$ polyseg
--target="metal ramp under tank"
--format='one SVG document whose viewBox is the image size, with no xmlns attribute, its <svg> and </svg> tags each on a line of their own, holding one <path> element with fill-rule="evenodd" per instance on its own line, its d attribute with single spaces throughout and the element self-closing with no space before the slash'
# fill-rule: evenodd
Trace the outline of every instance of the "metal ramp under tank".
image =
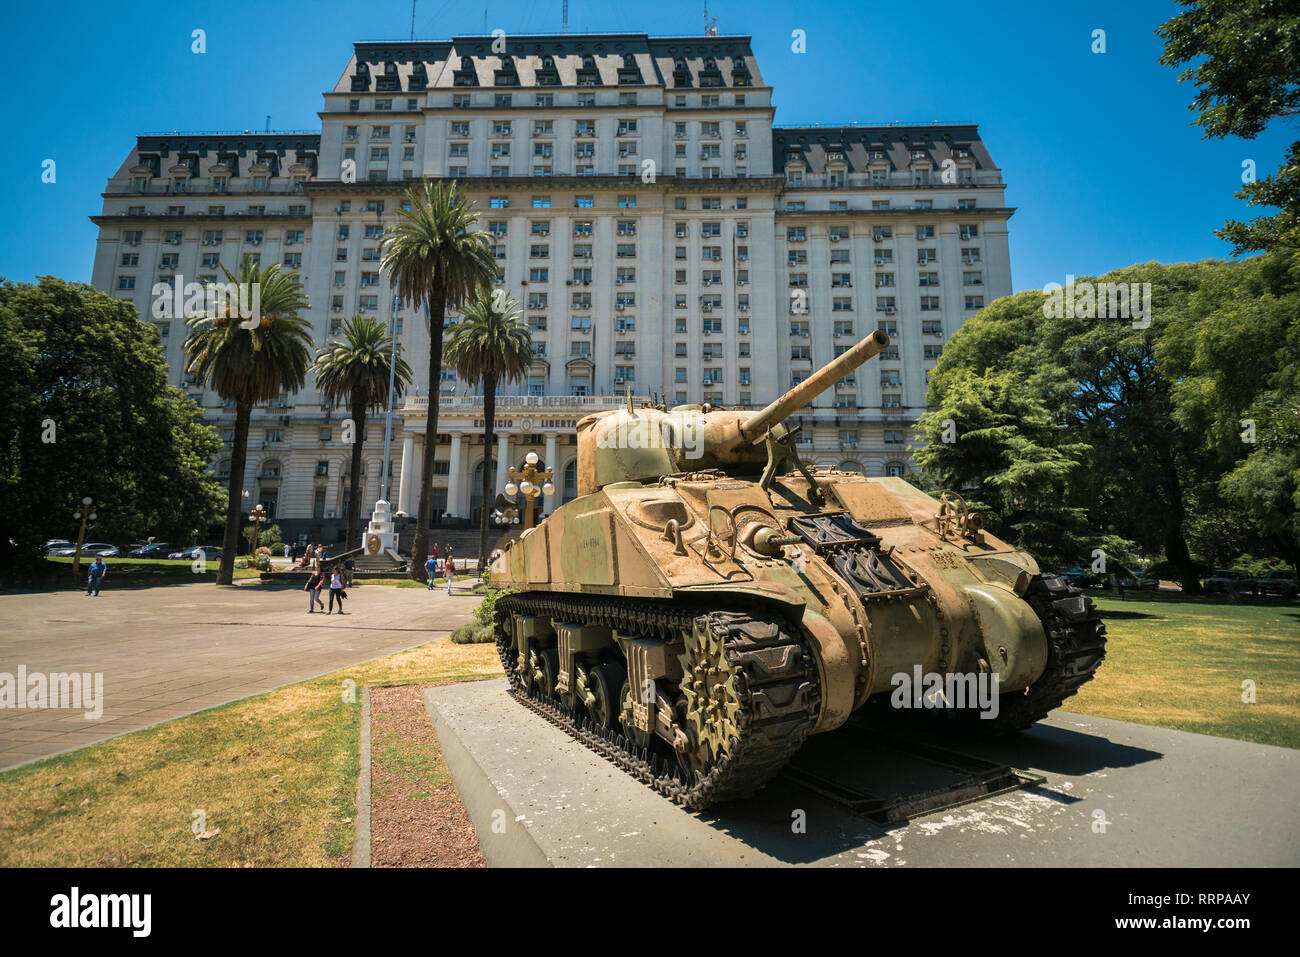
<svg viewBox="0 0 1300 957">
<path fill-rule="evenodd" d="M 1043 784 L 1047 778 L 933 743 L 934 732 L 901 729 L 891 722 L 856 715 L 840 728 L 826 734 L 811 736 L 782 774 L 785 780 L 809 790 L 831 802 L 886 828 L 901 825 L 916 817 L 976 802 L 990 797 Z"/>
</svg>

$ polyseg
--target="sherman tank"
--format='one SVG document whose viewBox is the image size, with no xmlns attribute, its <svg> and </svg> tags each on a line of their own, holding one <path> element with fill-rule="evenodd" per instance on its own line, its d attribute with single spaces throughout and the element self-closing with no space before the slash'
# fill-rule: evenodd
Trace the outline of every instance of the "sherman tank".
<svg viewBox="0 0 1300 957">
<path fill-rule="evenodd" d="M 1105 653 L 1104 627 L 1086 596 L 988 532 L 956 493 L 935 498 L 901 479 L 812 467 L 800 459 L 796 432 L 782 421 L 885 348 L 890 339 L 876 331 L 759 412 L 649 403 L 590 414 L 577 423 L 577 496 L 507 546 L 492 564 L 489 582 L 509 592 L 496 601 L 496 641 L 511 693 L 517 700 L 666 796 L 695 810 L 750 795 L 775 776 L 811 735 L 831 732 L 868 703 L 922 704 L 919 690 L 898 691 L 922 676 L 947 676 L 926 694 L 959 727 L 994 733 L 1026 729 L 1091 680 Z M 964 682 L 995 688 L 997 708 L 972 708 L 952 699 Z"/>
</svg>

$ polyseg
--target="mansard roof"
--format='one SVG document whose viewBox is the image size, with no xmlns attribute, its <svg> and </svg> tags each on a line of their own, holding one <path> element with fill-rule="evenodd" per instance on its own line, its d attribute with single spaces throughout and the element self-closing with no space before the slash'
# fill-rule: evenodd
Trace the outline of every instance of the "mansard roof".
<svg viewBox="0 0 1300 957">
<path fill-rule="evenodd" d="M 832 126 L 774 127 L 772 132 L 773 170 L 782 170 L 791 159 L 801 160 L 812 174 L 825 173 L 828 160 L 833 154 L 843 160 L 847 172 L 867 172 L 873 163 L 886 162 L 891 170 L 907 169 L 914 159 L 927 159 L 938 169 L 950 158 L 959 164 L 972 162 L 976 169 L 990 170 L 996 167 L 974 124 L 935 124 L 937 125 Z"/>
<path fill-rule="evenodd" d="M 676 90 L 763 86 L 748 36 L 680 37 L 653 37 L 639 33 L 621 33 L 453 37 L 450 41 L 359 42 L 332 93 L 419 93 L 427 89 L 456 87 L 515 88 L 654 85 Z"/>
</svg>

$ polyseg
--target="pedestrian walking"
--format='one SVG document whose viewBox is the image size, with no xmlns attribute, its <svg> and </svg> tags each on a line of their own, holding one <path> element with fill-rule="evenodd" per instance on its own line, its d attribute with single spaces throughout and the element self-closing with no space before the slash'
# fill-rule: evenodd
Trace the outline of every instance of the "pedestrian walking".
<svg viewBox="0 0 1300 957">
<path fill-rule="evenodd" d="M 454 555 L 451 546 L 448 546 L 446 550 L 445 565 L 445 570 L 447 585 L 447 594 L 451 595 L 452 584 L 454 577 L 455 566 L 454 563 Z"/>
<path fill-rule="evenodd" d="M 291 560 L 291 547 L 287 542 L 284 546 L 283 557 L 287 560 Z"/>
<path fill-rule="evenodd" d="M 329 608 L 327 615 L 333 613 L 334 605 L 337 600 L 339 614 L 343 615 L 343 602 L 346 597 L 342 573 L 336 565 L 330 574 L 329 595 Z"/>
<path fill-rule="evenodd" d="M 93 588 L 93 595 L 98 597 L 104 576 L 106 575 L 107 567 L 101 556 L 96 556 L 95 560 L 89 567 L 86 595 L 91 596 Z"/>
<path fill-rule="evenodd" d="M 323 573 L 318 569 L 313 569 L 307 581 L 305 588 L 309 596 L 309 613 L 314 613 L 318 604 L 322 609 L 325 607 L 324 603 L 321 599 L 319 593 L 323 583 Z"/>
<path fill-rule="evenodd" d="M 431 554 L 425 564 L 427 580 L 426 586 L 427 590 L 433 590 L 437 571 L 438 561 L 435 555 Z"/>
<path fill-rule="evenodd" d="M 350 554 L 344 561 L 344 583 L 345 587 L 352 587 L 355 569 L 355 563 L 353 558 Z"/>
</svg>

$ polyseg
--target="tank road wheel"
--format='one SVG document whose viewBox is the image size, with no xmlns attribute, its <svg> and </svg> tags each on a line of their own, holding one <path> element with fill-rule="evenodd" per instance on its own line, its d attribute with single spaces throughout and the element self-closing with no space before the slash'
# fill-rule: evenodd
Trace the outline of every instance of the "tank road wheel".
<svg viewBox="0 0 1300 957">
<path fill-rule="evenodd" d="M 620 664 L 611 663 L 594 667 L 587 672 L 586 683 L 593 702 L 587 707 L 592 721 L 597 728 L 607 732 L 619 731 L 621 712 L 621 692 L 626 680 L 626 672 Z"/>
<path fill-rule="evenodd" d="M 556 684 L 559 668 L 559 657 L 557 648 L 538 649 L 537 657 L 541 678 L 539 685 L 539 694 L 542 699 L 556 699 Z"/>
<path fill-rule="evenodd" d="M 723 641 L 714 633 L 709 617 L 696 618 L 685 635 L 685 651 L 679 658 L 684 673 L 679 687 L 685 698 L 684 715 L 691 747 L 679 752 L 679 760 L 686 771 L 703 771 L 710 765 L 718 763 L 732 749 L 733 739 L 740 735 L 736 717 L 741 707 L 736 688 L 736 669 L 727 661 Z"/>
</svg>

